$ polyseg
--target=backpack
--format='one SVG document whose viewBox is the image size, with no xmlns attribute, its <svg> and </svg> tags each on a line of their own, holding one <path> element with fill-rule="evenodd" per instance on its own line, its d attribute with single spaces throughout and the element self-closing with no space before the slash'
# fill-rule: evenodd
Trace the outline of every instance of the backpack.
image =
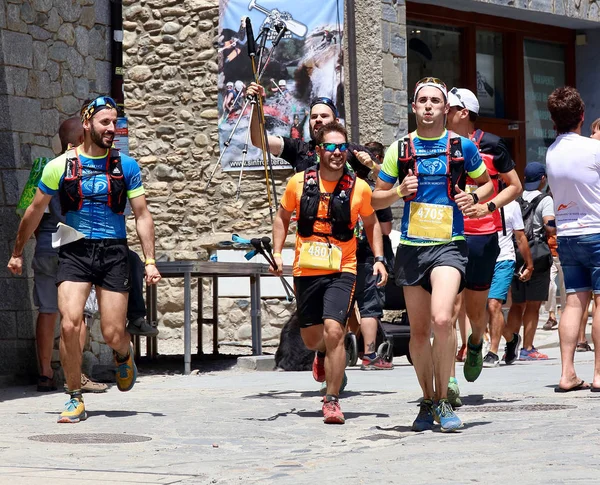
<svg viewBox="0 0 600 485">
<path fill-rule="evenodd" d="M 544 198 L 549 196 L 549 194 L 540 194 L 529 202 L 521 197 L 516 199 L 521 208 L 524 226 L 524 232 L 528 242 L 535 272 L 541 273 L 549 270 L 553 262 L 550 250 L 544 228 L 543 227 L 541 233 L 534 234 L 534 222 L 535 212 L 538 206 Z M 516 268 L 521 268 L 525 263 L 523 258 L 519 251 L 515 241 Z"/>
</svg>

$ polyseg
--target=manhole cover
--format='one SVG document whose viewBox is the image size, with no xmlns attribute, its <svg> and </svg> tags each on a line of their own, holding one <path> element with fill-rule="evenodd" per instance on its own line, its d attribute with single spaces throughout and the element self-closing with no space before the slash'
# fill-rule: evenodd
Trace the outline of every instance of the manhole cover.
<svg viewBox="0 0 600 485">
<path fill-rule="evenodd" d="M 578 408 L 573 405 L 549 404 L 525 404 L 523 405 L 500 405 L 478 406 L 470 406 L 461 408 L 459 412 L 478 412 L 482 413 L 487 412 L 526 412 L 549 411 L 572 409 Z"/>
<path fill-rule="evenodd" d="M 50 435 L 41 435 L 31 436 L 27 439 L 43 442 L 57 443 L 78 444 L 101 444 L 130 443 L 150 441 L 152 438 L 146 436 L 123 434 L 52 434 Z"/>
</svg>

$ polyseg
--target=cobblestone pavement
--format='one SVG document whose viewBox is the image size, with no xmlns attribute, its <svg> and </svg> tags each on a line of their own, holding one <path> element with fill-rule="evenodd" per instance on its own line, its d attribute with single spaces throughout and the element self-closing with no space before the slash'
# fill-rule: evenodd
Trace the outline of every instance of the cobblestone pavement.
<svg viewBox="0 0 600 485">
<path fill-rule="evenodd" d="M 485 369 L 476 383 L 466 383 L 462 377 L 462 364 L 457 369 L 465 404 L 458 413 L 466 425 L 460 433 L 442 434 L 437 430 L 416 434 L 409 430 L 420 397 L 413 369 L 403 358 L 396 359 L 397 366 L 391 371 L 362 372 L 358 367 L 348 370 L 349 385 L 341 403 L 348 422 L 343 426 L 323 425 L 320 410 L 320 397 L 310 372 L 251 372 L 233 368 L 188 376 L 142 375 L 133 390 L 125 395 L 113 387 L 105 394 L 86 396 L 89 420 L 76 425 L 56 424 L 56 416 L 66 398 L 64 394 L 38 395 L 31 386 L 0 389 L 0 484 L 76 483 L 215 484 L 257 483 L 298 484 L 335 480 L 337 484 L 387 483 L 600 483 L 596 475 L 599 458 L 599 396 L 587 391 L 559 394 L 553 392 L 561 371 L 558 348 L 550 348 L 550 360 L 543 362 L 518 362 L 511 366 Z M 593 353 L 576 354 L 581 378 L 592 379 Z M 72 443 L 51 442 L 56 439 Z"/>
</svg>

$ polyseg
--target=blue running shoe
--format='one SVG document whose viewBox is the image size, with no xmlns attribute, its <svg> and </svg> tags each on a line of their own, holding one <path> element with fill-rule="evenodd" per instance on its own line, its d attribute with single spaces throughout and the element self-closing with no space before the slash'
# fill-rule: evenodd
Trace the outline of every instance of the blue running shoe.
<svg viewBox="0 0 600 485">
<path fill-rule="evenodd" d="M 451 405 L 447 399 L 441 399 L 438 404 L 433 410 L 434 415 L 436 421 L 440 423 L 442 432 L 452 432 L 464 426 L 462 422 L 455 413 Z"/>
<path fill-rule="evenodd" d="M 137 368 L 133 356 L 133 348 L 130 344 L 130 350 L 127 358 L 123 361 L 119 361 L 116 352 L 114 352 L 114 360 L 117 368 L 116 377 L 117 386 L 120 391 L 125 392 L 132 389 L 137 379 Z"/>
<path fill-rule="evenodd" d="M 412 430 L 416 432 L 420 432 L 433 429 L 434 425 L 433 406 L 432 400 L 428 399 L 423 399 L 419 406 L 420 408 L 419 412 L 412 425 Z"/>
</svg>

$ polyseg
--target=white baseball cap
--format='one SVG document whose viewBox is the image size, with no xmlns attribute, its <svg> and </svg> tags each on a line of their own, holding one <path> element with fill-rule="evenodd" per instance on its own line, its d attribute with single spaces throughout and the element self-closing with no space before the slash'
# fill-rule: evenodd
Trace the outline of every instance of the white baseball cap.
<svg viewBox="0 0 600 485">
<path fill-rule="evenodd" d="M 282 79 L 283 80 L 279 80 L 278 85 L 278 86 L 282 87 L 287 85 L 286 81 Z"/>
<path fill-rule="evenodd" d="M 477 98 L 473 92 L 465 88 L 459 88 L 453 87 L 448 93 L 448 100 L 450 107 L 458 107 L 462 109 L 467 109 L 471 112 L 478 114 L 479 112 L 480 106 Z"/>
</svg>

